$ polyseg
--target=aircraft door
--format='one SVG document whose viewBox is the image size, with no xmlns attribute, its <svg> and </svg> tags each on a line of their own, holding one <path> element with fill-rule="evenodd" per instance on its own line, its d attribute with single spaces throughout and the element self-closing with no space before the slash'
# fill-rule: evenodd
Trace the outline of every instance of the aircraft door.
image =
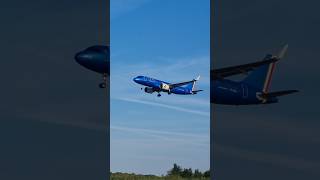
<svg viewBox="0 0 320 180">
<path fill-rule="evenodd" d="M 242 92 L 243 98 L 247 98 L 248 96 L 248 86 L 247 86 L 243 84 L 241 85 L 242 87 Z"/>
</svg>

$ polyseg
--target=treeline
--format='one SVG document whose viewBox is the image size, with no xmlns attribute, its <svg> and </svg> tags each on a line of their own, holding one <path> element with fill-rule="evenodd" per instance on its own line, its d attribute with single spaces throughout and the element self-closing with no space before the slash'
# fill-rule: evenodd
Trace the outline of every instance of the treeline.
<svg viewBox="0 0 320 180">
<path fill-rule="evenodd" d="M 131 173 L 122 173 L 118 172 L 116 173 L 111 173 L 111 178 L 109 179 L 114 180 L 161 180 L 165 179 L 163 177 L 159 177 L 154 175 L 143 175 Z"/>
<path fill-rule="evenodd" d="M 184 179 L 193 180 L 209 180 L 210 178 L 210 170 L 203 172 L 199 171 L 201 170 L 195 169 L 194 171 L 190 168 L 183 168 L 180 166 L 176 164 L 174 164 L 172 169 L 169 170 L 166 175 L 159 176 L 151 175 L 145 175 L 130 173 L 121 173 L 119 172 L 115 173 L 111 173 L 111 180 L 186 180 Z"/>
<path fill-rule="evenodd" d="M 190 178 L 205 179 L 210 178 L 210 170 L 208 170 L 204 172 L 202 172 L 197 169 L 194 170 L 194 171 L 190 168 L 186 168 L 182 169 L 179 165 L 175 164 L 174 164 L 172 169 L 168 171 L 167 177 L 168 176 L 179 176 L 183 178 L 192 179 Z"/>
</svg>

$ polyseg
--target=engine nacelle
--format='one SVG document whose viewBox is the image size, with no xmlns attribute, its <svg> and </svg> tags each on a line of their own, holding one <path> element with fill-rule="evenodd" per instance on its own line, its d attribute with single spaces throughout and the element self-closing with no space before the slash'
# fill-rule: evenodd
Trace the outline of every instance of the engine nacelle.
<svg viewBox="0 0 320 180">
<path fill-rule="evenodd" d="M 148 93 L 152 94 L 154 91 L 154 89 L 150 87 L 145 87 L 144 91 L 147 93 Z"/>
<path fill-rule="evenodd" d="M 164 90 L 170 91 L 170 86 L 168 84 L 162 83 L 161 83 L 160 87 L 163 91 Z"/>
</svg>

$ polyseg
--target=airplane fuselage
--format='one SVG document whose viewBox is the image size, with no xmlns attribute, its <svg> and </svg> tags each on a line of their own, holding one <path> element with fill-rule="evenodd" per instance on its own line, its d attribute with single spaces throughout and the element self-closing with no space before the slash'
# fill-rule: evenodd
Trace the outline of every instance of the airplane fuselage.
<svg viewBox="0 0 320 180">
<path fill-rule="evenodd" d="M 187 95 L 194 94 L 191 90 L 182 86 L 173 88 L 171 90 L 169 87 L 170 83 L 152 78 L 145 76 L 138 76 L 133 79 L 134 81 L 135 82 L 141 85 L 146 86 L 145 91 L 145 92 L 149 93 L 158 92 L 166 92 L 170 94 L 170 93 L 183 95 Z"/>
<path fill-rule="evenodd" d="M 287 44 L 281 51 L 278 56 L 267 54 L 265 58 L 261 61 L 229 67 L 213 70 L 211 75 L 210 102 L 215 104 L 236 105 L 265 104 L 275 103 L 278 102 L 278 96 L 281 96 L 298 92 L 297 90 L 289 90 L 268 92 L 271 77 L 274 69 L 275 63 L 283 57 L 288 47 Z M 99 84 L 99 88 L 105 88 L 106 84 L 107 76 L 110 75 L 110 50 L 109 46 L 96 45 L 87 48 L 79 52 L 75 56 L 75 58 L 78 63 L 86 68 L 101 74 L 103 75 L 103 82 Z M 132 80 L 139 84 L 145 86 L 144 91 L 148 93 L 158 92 L 158 96 L 160 96 L 160 92 L 164 92 L 176 94 L 186 95 L 197 94 L 200 90 L 194 90 L 194 84 L 201 77 L 189 81 L 173 84 L 145 76 L 138 76 Z M 227 77 L 236 75 L 238 74 L 245 74 L 248 76 L 241 81 L 233 81 L 225 78 Z"/>
<path fill-rule="evenodd" d="M 88 69 L 89 69 L 98 73 L 110 75 L 110 51 L 108 46 L 96 45 L 97 46 L 92 46 L 82 51 L 78 52 L 75 56 L 76 61 L 81 65 Z"/>
<path fill-rule="evenodd" d="M 109 77 L 110 73 L 110 50 L 109 46 L 97 45 L 86 48 L 86 49 L 79 52 L 75 55 L 75 60 L 82 66 L 92 71 L 99 73 L 103 75 L 103 82 L 99 84 L 100 89 L 101 88 L 105 88 L 106 86 L 106 80 L 108 75 Z"/>
<path fill-rule="evenodd" d="M 238 82 L 226 79 L 222 79 L 224 80 L 216 80 L 212 81 L 211 93 L 211 103 L 219 104 L 232 105 L 239 105 L 260 104 L 267 104 L 279 102 L 277 98 L 272 98 L 264 99 L 259 96 L 262 92 L 260 92 L 257 88 L 253 87 L 248 84 L 242 82 Z"/>
</svg>

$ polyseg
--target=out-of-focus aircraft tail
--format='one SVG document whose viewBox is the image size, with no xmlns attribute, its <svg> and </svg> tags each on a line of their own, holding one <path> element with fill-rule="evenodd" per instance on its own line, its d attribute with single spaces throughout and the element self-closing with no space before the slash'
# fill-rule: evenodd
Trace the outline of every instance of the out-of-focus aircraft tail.
<svg viewBox="0 0 320 180">
<path fill-rule="evenodd" d="M 267 54 L 263 60 L 266 60 L 275 59 L 277 60 L 269 63 L 270 64 L 265 64 L 254 70 L 243 80 L 243 82 L 252 86 L 259 89 L 261 91 L 265 93 L 267 93 L 270 87 L 272 77 L 275 67 L 276 61 L 277 61 L 283 58 L 287 51 L 288 47 L 288 45 L 285 45 L 282 49 L 277 56 L 271 55 L 272 54 Z"/>
</svg>

